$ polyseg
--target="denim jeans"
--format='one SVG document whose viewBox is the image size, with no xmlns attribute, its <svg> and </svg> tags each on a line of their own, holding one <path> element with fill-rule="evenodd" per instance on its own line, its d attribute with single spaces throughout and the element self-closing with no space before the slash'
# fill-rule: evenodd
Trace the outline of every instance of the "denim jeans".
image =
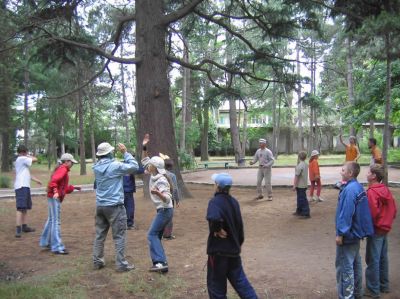
<svg viewBox="0 0 400 299">
<path fill-rule="evenodd" d="M 127 226 L 130 227 L 134 225 L 134 214 L 135 210 L 134 193 L 132 192 L 124 192 L 124 205 L 126 210 L 127 220 Z"/>
<path fill-rule="evenodd" d="M 299 215 L 305 216 L 309 216 L 310 215 L 310 211 L 309 204 L 307 199 L 306 192 L 307 188 L 298 188 L 297 186 L 296 190 L 297 196 L 297 206 L 296 213 Z"/>
<path fill-rule="evenodd" d="M 207 270 L 207 286 L 209 297 L 211 299 L 227 299 L 227 279 L 238 294 L 241 299 L 256 299 L 258 298 L 253 287 L 248 280 L 244 272 L 242 265 L 241 257 L 230 257 L 215 255 L 208 257 Z"/>
<path fill-rule="evenodd" d="M 166 263 L 167 261 L 163 246 L 162 247 L 161 239 L 163 235 L 163 232 L 166 226 L 172 218 L 173 214 L 173 208 L 159 208 L 156 215 L 153 220 L 151 224 L 147 235 L 150 252 L 150 254 L 153 264 L 155 264 L 159 262 Z"/>
<path fill-rule="evenodd" d="M 366 260 L 367 267 L 365 272 L 366 284 L 367 289 L 375 295 L 379 295 L 381 291 L 389 291 L 389 279 L 388 274 L 389 270 L 388 261 L 388 243 L 386 235 L 375 235 L 375 236 L 367 238 L 366 255 L 365 262 Z"/>
<path fill-rule="evenodd" d="M 339 299 L 343 299 L 362 298 L 362 268 L 361 257 L 359 253 L 360 245 L 359 239 L 356 243 L 352 244 L 347 244 L 336 247 L 336 274 L 338 297 Z"/>
<path fill-rule="evenodd" d="M 93 264 L 99 266 L 104 266 L 105 263 L 104 258 L 104 244 L 110 227 L 111 227 L 115 250 L 115 263 L 117 268 L 120 269 L 125 268 L 128 264 L 124 256 L 125 248 L 126 226 L 126 212 L 123 205 L 116 206 L 96 206 L 95 227 L 96 234 L 93 249 Z"/>
<path fill-rule="evenodd" d="M 51 251 L 54 252 L 61 251 L 65 249 L 65 247 L 62 241 L 60 228 L 61 222 L 60 216 L 61 204 L 59 200 L 52 198 L 48 198 L 48 217 L 45 225 L 41 235 L 39 245 L 42 247 L 50 247 Z"/>
</svg>

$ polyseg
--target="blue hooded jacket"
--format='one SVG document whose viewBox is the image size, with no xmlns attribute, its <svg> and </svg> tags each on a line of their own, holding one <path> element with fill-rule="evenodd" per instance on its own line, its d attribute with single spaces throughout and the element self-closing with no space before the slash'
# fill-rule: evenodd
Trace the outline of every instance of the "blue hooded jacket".
<svg viewBox="0 0 400 299">
<path fill-rule="evenodd" d="M 137 162 L 130 153 L 126 152 L 124 155 L 124 162 L 119 162 L 112 158 L 102 158 L 92 167 L 95 175 L 96 189 L 96 206 L 109 206 L 124 205 L 123 176 L 127 174 L 134 173 L 139 167 Z"/>
<path fill-rule="evenodd" d="M 348 182 L 340 192 L 336 212 L 336 236 L 343 236 L 343 244 L 349 244 L 354 243 L 360 239 L 374 234 L 373 224 L 366 193 L 363 187 L 356 179 L 353 179 Z"/>
<path fill-rule="evenodd" d="M 136 188 L 135 175 L 138 174 L 143 174 L 144 172 L 144 168 L 141 166 L 140 165 L 137 171 L 136 171 L 132 174 L 124 175 L 123 180 L 123 189 L 125 193 L 134 193 L 136 192 Z"/>
</svg>

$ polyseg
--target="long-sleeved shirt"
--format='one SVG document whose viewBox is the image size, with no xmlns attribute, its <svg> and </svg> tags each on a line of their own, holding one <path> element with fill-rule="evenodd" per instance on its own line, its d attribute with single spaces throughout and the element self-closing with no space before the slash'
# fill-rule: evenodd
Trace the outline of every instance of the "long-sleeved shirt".
<svg viewBox="0 0 400 299">
<path fill-rule="evenodd" d="M 138 163 L 130 153 L 126 152 L 124 154 L 124 162 L 119 162 L 114 159 L 106 158 L 101 159 L 92 167 L 95 175 L 96 189 L 96 206 L 116 206 L 124 203 L 123 180 L 123 176 L 127 174 L 134 173 L 138 168 Z"/>
<path fill-rule="evenodd" d="M 253 164 L 257 162 L 258 160 L 260 168 L 261 167 L 272 167 L 275 161 L 272 153 L 269 149 L 265 148 L 263 149 L 259 148 L 256 152 L 253 158 Z"/>
<path fill-rule="evenodd" d="M 310 181 L 314 181 L 318 178 L 320 178 L 320 171 L 318 161 L 317 159 L 314 159 L 309 162 L 309 177 Z"/>
<path fill-rule="evenodd" d="M 70 170 L 66 165 L 62 164 L 54 171 L 52 175 L 50 180 L 48 184 L 47 193 L 47 197 L 52 198 L 56 192 L 57 194 L 58 192 L 60 202 L 62 202 L 66 194 L 72 193 L 74 189 L 74 185 L 69 185 L 69 174 L 68 174 Z"/>
</svg>

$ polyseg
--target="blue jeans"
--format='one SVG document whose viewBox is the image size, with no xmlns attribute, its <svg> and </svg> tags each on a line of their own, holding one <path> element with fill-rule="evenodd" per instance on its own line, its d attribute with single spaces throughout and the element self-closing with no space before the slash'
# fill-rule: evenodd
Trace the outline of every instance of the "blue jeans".
<svg viewBox="0 0 400 299">
<path fill-rule="evenodd" d="M 162 247 L 161 239 L 165 228 L 168 223 L 172 218 L 173 214 L 173 208 L 157 208 L 157 213 L 150 226 L 147 237 L 150 251 L 150 254 L 153 264 L 159 263 L 157 262 L 167 263 L 167 261 L 163 246 Z"/>
<path fill-rule="evenodd" d="M 310 215 L 310 211 L 309 204 L 307 199 L 306 192 L 307 188 L 298 188 L 297 186 L 296 190 L 297 196 L 297 206 L 296 213 L 299 215 L 305 216 L 309 216 Z"/>
<path fill-rule="evenodd" d="M 229 280 L 232 286 L 238 294 L 241 299 L 256 299 L 258 298 L 252 286 L 245 275 L 242 265 L 241 257 L 230 257 L 215 255 L 209 255 L 207 266 L 207 287 L 210 299 L 226 299 L 227 287 L 227 279 Z"/>
<path fill-rule="evenodd" d="M 134 217 L 135 207 L 134 196 L 133 192 L 124 192 L 124 205 L 126 210 L 127 220 L 127 225 L 128 227 L 132 227 L 134 224 Z"/>
<path fill-rule="evenodd" d="M 381 291 L 389 291 L 389 280 L 388 251 L 388 243 L 386 235 L 375 235 L 375 236 L 367 238 L 366 255 L 365 259 L 367 266 L 365 273 L 366 282 L 366 286 L 369 291 L 376 295 L 379 295 Z"/>
<path fill-rule="evenodd" d="M 362 268 L 361 257 L 359 253 L 360 245 L 359 239 L 356 243 L 352 244 L 347 244 L 336 247 L 336 274 L 338 297 L 339 299 L 343 299 L 362 298 Z"/>
<path fill-rule="evenodd" d="M 50 247 L 52 252 L 61 251 L 65 249 L 65 247 L 62 241 L 61 236 L 60 228 L 61 222 L 60 216 L 61 204 L 59 200 L 52 198 L 48 198 L 48 218 L 47 220 L 40 238 L 40 243 L 38 244 L 42 247 Z"/>
</svg>

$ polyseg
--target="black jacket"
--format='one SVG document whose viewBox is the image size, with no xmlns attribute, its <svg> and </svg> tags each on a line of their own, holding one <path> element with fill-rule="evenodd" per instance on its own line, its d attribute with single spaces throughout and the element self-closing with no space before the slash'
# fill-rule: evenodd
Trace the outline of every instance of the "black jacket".
<svg viewBox="0 0 400 299">
<path fill-rule="evenodd" d="M 239 256 L 241 251 L 241 246 L 244 241 L 243 221 L 242 220 L 239 204 L 237 200 L 228 194 L 224 193 L 218 193 L 218 191 L 210 201 L 209 201 L 206 218 L 209 223 L 209 234 L 207 246 L 207 255 Z M 227 233 L 227 238 L 224 239 L 213 235 L 213 234 L 223 228 Z"/>
</svg>

